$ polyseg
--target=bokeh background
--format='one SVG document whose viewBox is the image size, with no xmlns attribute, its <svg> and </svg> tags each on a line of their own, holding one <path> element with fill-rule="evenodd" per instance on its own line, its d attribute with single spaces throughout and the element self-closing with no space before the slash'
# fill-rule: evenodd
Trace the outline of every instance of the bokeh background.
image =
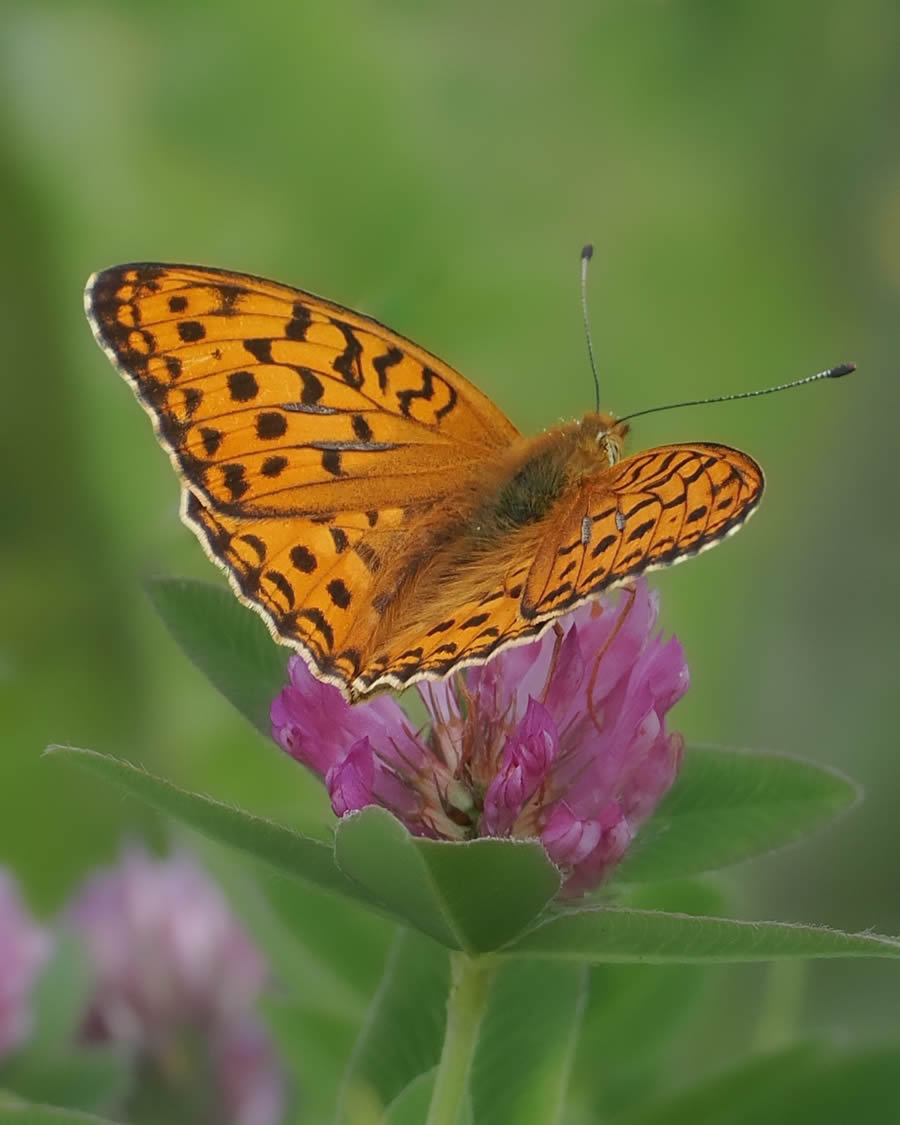
<svg viewBox="0 0 900 1125">
<path fill-rule="evenodd" d="M 690 741 L 789 751 L 844 770 L 864 785 L 867 799 L 834 828 L 793 849 L 731 873 L 737 913 L 900 932 L 900 772 L 896 749 L 898 581 L 897 359 L 900 276 L 900 8 L 890 0 L 782 0 L 420 4 L 371 0 L 134 3 L 7 3 L 0 38 L 0 321 L 4 351 L 0 416 L 3 499 L 0 521 L 0 860 L 19 871 L 35 909 L 50 914 L 88 866 L 111 859 L 124 835 L 166 832 L 134 804 L 39 755 L 48 742 L 66 742 L 125 755 L 194 787 L 311 828 L 328 821 L 318 787 L 239 718 L 177 650 L 150 609 L 141 581 L 159 572 L 219 579 L 177 517 L 178 486 L 143 413 L 90 338 L 80 297 L 88 273 L 123 260 L 193 261 L 269 275 L 371 313 L 457 365 L 529 432 L 581 413 L 593 403 L 578 297 L 578 253 L 585 240 L 596 242 L 589 297 L 605 405 L 620 414 L 663 402 L 765 386 L 853 358 L 857 376 L 772 398 L 652 416 L 634 425 L 633 448 L 690 438 L 736 444 L 761 460 L 770 484 L 761 512 L 737 538 L 685 566 L 656 575 L 665 626 L 684 642 L 694 684 L 675 717 Z M 795 1014 L 801 1026 L 871 1039 L 896 1035 L 899 977 L 890 963 L 838 963 L 810 968 Z M 748 1046 L 766 968 L 724 970 L 684 1049 L 698 1073 Z M 316 898 L 321 928 L 347 924 Z"/>
</svg>

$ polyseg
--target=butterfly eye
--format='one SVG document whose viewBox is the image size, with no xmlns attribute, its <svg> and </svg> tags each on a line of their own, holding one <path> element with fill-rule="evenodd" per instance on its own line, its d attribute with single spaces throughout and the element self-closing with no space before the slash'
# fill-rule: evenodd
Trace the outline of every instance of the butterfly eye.
<svg viewBox="0 0 900 1125">
<path fill-rule="evenodd" d="M 610 466 L 614 465 L 621 459 L 622 453 L 622 443 L 618 436 L 611 432 L 600 432 L 597 438 L 599 447 L 606 456 Z"/>
</svg>

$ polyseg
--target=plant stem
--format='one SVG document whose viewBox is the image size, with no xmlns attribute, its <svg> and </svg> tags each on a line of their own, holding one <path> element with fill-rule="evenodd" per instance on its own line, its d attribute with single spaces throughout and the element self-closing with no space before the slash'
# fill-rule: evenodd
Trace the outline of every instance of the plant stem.
<svg viewBox="0 0 900 1125">
<path fill-rule="evenodd" d="M 755 1046 L 761 1050 L 776 1050 L 788 1045 L 796 1036 L 804 997 L 807 974 L 806 962 L 788 960 L 774 962 L 767 967 L 766 981 L 755 1038 Z"/>
<path fill-rule="evenodd" d="M 467 1093 L 468 1076 L 477 1041 L 479 1028 L 486 1006 L 490 983 L 495 969 L 483 959 L 471 958 L 461 953 L 451 953 L 451 984 L 448 1000 L 445 1036 L 426 1125 L 457 1125 L 459 1112 Z"/>
</svg>

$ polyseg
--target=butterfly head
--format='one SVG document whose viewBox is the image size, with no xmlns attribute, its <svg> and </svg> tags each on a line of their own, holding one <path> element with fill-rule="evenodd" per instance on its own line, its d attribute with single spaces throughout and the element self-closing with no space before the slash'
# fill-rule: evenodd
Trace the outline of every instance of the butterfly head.
<svg viewBox="0 0 900 1125">
<path fill-rule="evenodd" d="M 580 425 L 586 453 L 595 460 L 599 452 L 601 461 L 611 467 L 623 457 L 625 438 L 629 430 L 628 423 L 619 423 L 613 415 L 603 412 L 592 412 L 585 415 Z"/>
</svg>

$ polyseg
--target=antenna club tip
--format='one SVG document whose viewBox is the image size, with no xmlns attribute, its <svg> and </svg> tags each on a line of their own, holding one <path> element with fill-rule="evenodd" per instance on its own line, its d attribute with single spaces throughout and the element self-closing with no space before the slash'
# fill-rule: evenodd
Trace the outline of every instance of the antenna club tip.
<svg viewBox="0 0 900 1125">
<path fill-rule="evenodd" d="M 594 251 L 593 243 L 586 243 L 581 252 L 581 259 L 586 262 L 592 258 Z"/>
<path fill-rule="evenodd" d="M 856 371 L 856 364 L 853 362 L 845 362 L 834 367 L 827 372 L 827 377 L 832 378 L 838 378 Z"/>
</svg>

